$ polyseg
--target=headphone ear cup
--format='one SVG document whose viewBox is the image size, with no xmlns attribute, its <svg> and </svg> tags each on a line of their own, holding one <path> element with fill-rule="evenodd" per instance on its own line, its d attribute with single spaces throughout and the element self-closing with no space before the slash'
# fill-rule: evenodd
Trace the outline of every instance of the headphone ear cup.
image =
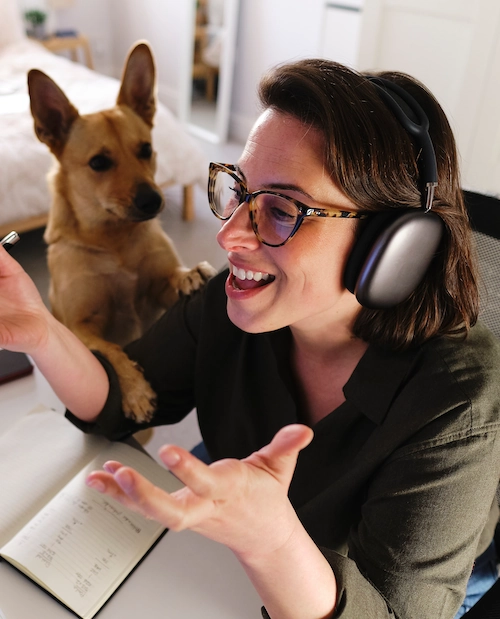
<svg viewBox="0 0 500 619">
<path fill-rule="evenodd" d="M 401 213 L 381 212 L 369 217 L 365 222 L 361 222 L 362 229 L 354 245 L 348 258 L 344 272 L 344 285 L 351 293 L 355 294 L 360 274 L 370 252 L 378 239 L 383 232 Z"/>
<path fill-rule="evenodd" d="M 443 231 L 443 221 L 433 211 L 425 212 L 421 210 L 411 211 L 405 210 L 398 213 L 382 213 L 373 217 L 362 231 L 353 248 L 347 262 L 344 274 L 344 282 L 347 289 L 355 295 L 360 304 L 367 308 L 378 309 L 390 308 L 405 300 L 416 288 L 424 276 L 439 246 Z"/>
</svg>

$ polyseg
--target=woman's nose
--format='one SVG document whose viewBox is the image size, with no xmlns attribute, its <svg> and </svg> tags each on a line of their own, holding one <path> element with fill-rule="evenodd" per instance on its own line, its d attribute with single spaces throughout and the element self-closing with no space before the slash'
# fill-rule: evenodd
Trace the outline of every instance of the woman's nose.
<svg viewBox="0 0 500 619">
<path fill-rule="evenodd" d="M 247 203 L 242 203 L 236 209 L 228 220 L 222 222 L 221 228 L 217 234 L 217 240 L 222 249 L 226 251 L 235 251 L 241 248 L 254 249 L 260 245 L 260 242 L 253 231 L 250 219 L 249 207 Z"/>
</svg>

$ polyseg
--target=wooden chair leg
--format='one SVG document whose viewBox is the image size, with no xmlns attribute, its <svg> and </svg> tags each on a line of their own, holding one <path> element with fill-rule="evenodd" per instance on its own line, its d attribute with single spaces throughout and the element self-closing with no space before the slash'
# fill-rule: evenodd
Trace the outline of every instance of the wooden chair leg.
<svg viewBox="0 0 500 619">
<path fill-rule="evenodd" d="M 195 216 L 194 195 L 194 185 L 187 185 L 183 187 L 183 219 L 186 221 L 190 221 L 194 220 Z"/>
</svg>

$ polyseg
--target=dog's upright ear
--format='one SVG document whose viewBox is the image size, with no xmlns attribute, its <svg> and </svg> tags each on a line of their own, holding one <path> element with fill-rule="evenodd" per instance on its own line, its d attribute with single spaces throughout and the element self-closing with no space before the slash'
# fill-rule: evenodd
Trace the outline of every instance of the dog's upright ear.
<svg viewBox="0 0 500 619">
<path fill-rule="evenodd" d="M 117 100 L 117 105 L 125 105 L 129 107 L 147 123 L 151 128 L 156 108 L 155 85 L 155 67 L 153 57 L 149 45 L 143 42 L 141 42 L 134 47 L 129 54 L 125 66 L 122 78 L 121 86 Z"/>
<path fill-rule="evenodd" d="M 56 157 L 60 156 L 68 137 L 72 124 L 78 118 L 79 113 L 56 83 L 48 76 L 40 70 L 34 69 L 28 72 L 28 87 L 31 111 L 34 121 L 35 132 L 39 140 L 47 145 Z"/>
</svg>

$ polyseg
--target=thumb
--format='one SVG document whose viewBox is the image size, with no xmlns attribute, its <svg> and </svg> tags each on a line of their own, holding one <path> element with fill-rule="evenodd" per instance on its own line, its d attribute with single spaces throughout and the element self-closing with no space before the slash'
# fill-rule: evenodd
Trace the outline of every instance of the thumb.
<svg viewBox="0 0 500 619">
<path fill-rule="evenodd" d="M 0 245 L 0 276 L 6 276 L 15 275 L 23 270 L 20 264 L 12 257 L 4 246 Z"/>
<path fill-rule="evenodd" d="M 249 460 L 255 456 L 274 476 L 287 478 L 291 480 L 298 456 L 299 452 L 307 446 L 311 441 L 313 437 L 313 430 L 307 426 L 299 424 L 291 424 L 280 429 L 269 444 L 250 456 Z"/>
</svg>

